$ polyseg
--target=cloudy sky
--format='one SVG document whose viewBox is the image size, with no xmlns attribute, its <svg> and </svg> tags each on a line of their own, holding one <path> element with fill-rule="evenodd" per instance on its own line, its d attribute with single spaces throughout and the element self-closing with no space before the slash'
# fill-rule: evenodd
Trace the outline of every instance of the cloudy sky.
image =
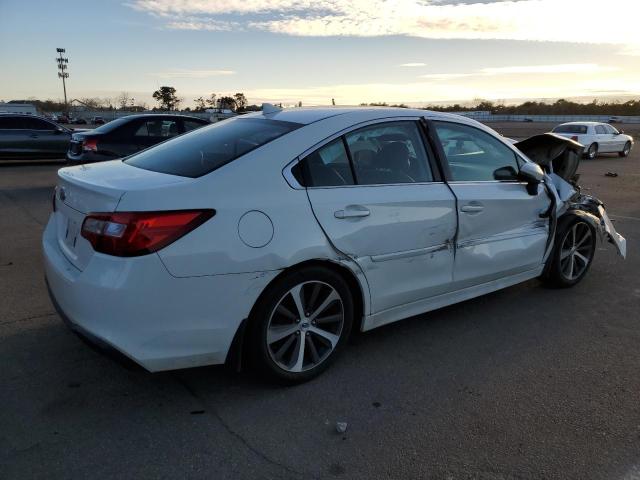
<svg viewBox="0 0 640 480">
<path fill-rule="evenodd" d="M 138 100 L 152 104 L 151 92 L 161 85 L 173 85 L 189 106 L 195 96 L 243 91 L 251 102 L 269 101 L 327 105 L 333 97 L 340 104 L 382 101 L 416 104 L 434 101 L 470 100 L 475 98 L 502 99 L 640 95 L 640 35 L 638 27 L 640 4 L 637 0 L 349 0 L 58 0 L 0 0 L 0 99 L 27 98 L 59 98 L 63 95 L 54 60 L 56 47 L 66 47 L 69 60 L 69 97 L 74 98 L 93 96 L 112 97 L 125 90 Z"/>
</svg>

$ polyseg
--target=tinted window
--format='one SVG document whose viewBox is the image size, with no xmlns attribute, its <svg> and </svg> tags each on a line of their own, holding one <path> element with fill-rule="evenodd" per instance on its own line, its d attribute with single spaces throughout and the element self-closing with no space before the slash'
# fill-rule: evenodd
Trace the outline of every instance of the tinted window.
<svg viewBox="0 0 640 480">
<path fill-rule="evenodd" d="M 300 184 L 309 187 L 324 187 L 348 185 L 354 185 L 354 180 L 342 137 L 339 138 L 322 147 L 306 157 L 293 168 L 292 172 Z"/>
<path fill-rule="evenodd" d="M 604 126 L 600 125 L 597 125 L 595 128 L 596 135 L 597 134 L 606 134 L 607 132 Z"/>
<path fill-rule="evenodd" d="M 166 138 L 178 135 L 179 133 L 178 125 L 176 120 L 155 119 L 143 121 L 143 122 L 137 129 L 135 133 L 135 137 L 143 137 Z"/>
<path fill-rule="evenodd" d="M 345 135 L 353 163 L 357 184 L 361 185 L 427 182 L 433 181 L 426 153 L 419 130 L 415 122 L 407 121 L 377 124 L 360 129 Z"/>
<path fill-rule="evenodd" d="M 23 117 L 18 117 L 6 116 L 0 115 L 0 129 L 20 129 L 25 128 L 23 122 Z"/>
<path fill-rule="evenodd" d="M 515 179 L 518 171 L 518 166 L 516 154 L 500 141 L 489 134 L 473 127 L 447 122 L 434 122 L 435 126 L 449 165 L 453 181 L 485 181 Z"/>
<path fill-rule="evenodd" d="M 587 134 L 587 126 L 583 125 L 561 125 L 554 128 L 553 131 L 555 133 L 562 133 L 583 134 Z"/>
<path fill-rule="evenodd" d="M 288 133 L 302 126 L 295 123 L 263 119 L 247 118 L 234 118 L 201 128 L 141 152 L 124 161 L 128 164 L 152 171 L 195 178 L 207 174 L 239 157 Z"/>
<path fill-rule="evenodd" d="M 187 132 L 196 129 L 208 124 L 208 122 L 200 121 L 189 119 L 185 119 L 184 121 L 183 119 L 184 131 Z"/>
<path fill-rule="evenodd" d="M 35 118 L 24 118 L 25 126 L 24 128 L 35 130 L 47 130 L 51 131 L 56 129 L 56 126 L 46 121 Z"/>
</svg>

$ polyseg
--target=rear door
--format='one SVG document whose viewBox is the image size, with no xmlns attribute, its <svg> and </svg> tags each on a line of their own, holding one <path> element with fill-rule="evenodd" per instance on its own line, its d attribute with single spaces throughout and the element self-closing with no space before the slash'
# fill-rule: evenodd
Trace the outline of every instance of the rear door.
<svg viewBox="0 0 640 480">
<path fill-rule="evenodd" d="M 12 115 L 0 115 L 0 158 L 19 158 L 24 157 L 32 153 L 30 149 L 31 148 L 29 134 L 25 127 L 22 116 Z"/>
<path fill-rule="evenodd" d="M 454 288 L 460 289 L 535 269 L 541 266 L 548 236 L 548 222 L 543 216 L 550 206 L 550 200 L 541 184 L 534 195 L 529 194 L 526 185 L 517 179 L 520 162 L 514 150 L 492 135 L 478 128 L 454 122 L 434 121 L 430 126 L 436 133 L 442 148 L 441 154 L 447 161 L 450 178 L 449 185 L 457 198 L 458 216 L 458 229 L 453 276 Z"/>
<path fill-rule="evenodd" d="M 335 247 L 358 263 L 367 278 L 371 293 L 372 309 L 375 313 L 445 292 L 451 287 L 453 256 L 452 242 L 456 227 L 455 199 L 449 188 L 441 180 L 433 167 L 433 156 L 423 142 L 420 125 L 413 120 L 377 122 L 350 132 L 334 139 L 304 157 L 297 166 L 297 177 L 306 185 L 312 208 L 320 224 Z"/>
<path fill-rule="evenodd" d="M 622 135 L 620 135 L 617 129 L 610 125 L 604 125 L 611 142 L 611 147 L 610 152 L 619 152 L 623 150 L 626 141 Z"/>
<path fill-rule="evenodd" d="M 598 144 L 598 152 L 611 152 L 615 150 L 614 141 L 613 141 L 611 133 L 609 133 L 605 125 L 595 125 L 596 140 Z"/>
<path fill-rule="evenodd" d="M 68 147 L 70 139 L 70 133 L 64 130 L 60 129 L 57 125 L 42 119 L 25 117 L 24 119 L 26 128 L 29 130 L 29 137 L 38 155 L 45 157 L 63 158 Z"/>
</svg>

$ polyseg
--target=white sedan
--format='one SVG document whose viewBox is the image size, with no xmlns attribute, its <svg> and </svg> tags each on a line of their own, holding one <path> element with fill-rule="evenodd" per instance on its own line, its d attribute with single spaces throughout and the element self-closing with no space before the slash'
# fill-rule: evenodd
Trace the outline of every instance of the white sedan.
<svg viewBox="0 0 640 480">
<path fill-rule="evenodd" d="M 547 133 L 513 145 L 489 128 L 466 117 L 408 109 L 279 109 L 266 105 L 263 112 L 241 116 L 193 131 L 122 160 L 60 169 L 53 201 L 53 210 L 43 235 L 46 277 L 53 303 L 73 331 L 113 348 L 151 371 L 215 364 L 246 357 L 277 379 L 288 382 L 306 381 L 321 372 L 343 348 L 352 329 L 364 331 L 538 277 L 555 286 L 569 287 L 582 280 L 594 259 L 597 235 L 610 240 L 624 256 L 626 242 L 613 228 L 599 200 L 579 193 L 563 179 L 575 175 L 582 145 Z"/>
<path fill-rule="evenodd" d="M 552 130 L 553 133 L 569 138 L 584 145 L 584 155 L 590 159 L 595 159 L 599 153 L 618 153 L 620 157 L 627 157 L 632 149 L 634 142 L 632 137 L 606 123 L 588 122 L 570 122 L 559 125 Z"/>
</svg>

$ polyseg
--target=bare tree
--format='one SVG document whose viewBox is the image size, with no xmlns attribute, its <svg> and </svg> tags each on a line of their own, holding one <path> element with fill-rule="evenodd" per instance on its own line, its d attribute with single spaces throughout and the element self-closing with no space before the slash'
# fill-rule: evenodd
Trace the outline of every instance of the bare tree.
<svg viewBox="0 0 640 480">
<path fill-rule="evenodd" d="M 195 106 L 196 104 L 195 111 L 203 112 L 206 108 L 206 102 L 205 100 L 202 96 L 197 98 L 194 100 Z"/>
<path fill-rule="evenodd" d="M 130 102 L 131 98 L 129 93 L 125 91 L 122 91 L 115 99 L 116 103 L 122 110 L 126 109 Z"/>
<path fill-rule="evenodd" d="M 217 104 L 216 95 L 215 93 L 211 93 L 209 98 L 205 100 L 206 104 L 211 108 L 215 108 Z"/>
</svg>

